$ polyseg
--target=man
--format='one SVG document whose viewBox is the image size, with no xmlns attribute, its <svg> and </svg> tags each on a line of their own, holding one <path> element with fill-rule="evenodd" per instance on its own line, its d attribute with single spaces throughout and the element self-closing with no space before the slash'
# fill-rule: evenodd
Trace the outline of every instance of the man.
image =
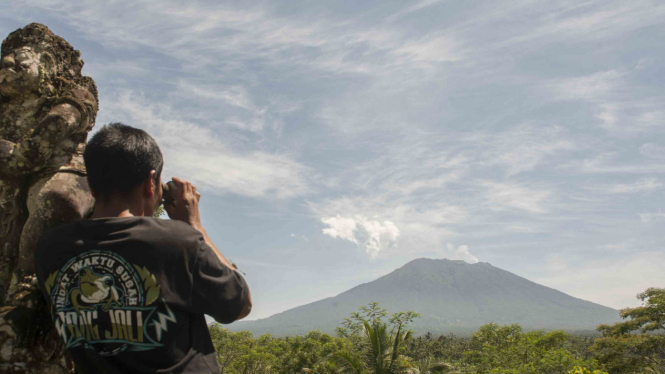
<svg viewBox="0 0 665 374">
<path fill-rule="evenodd" d="M 219 373 L 216 357 L 203 314 L 208 314 L 221 323 L 228 323 L 246 317 L 252 308 L 249 289 L 243 278 L 215 247 L 201 224 L 198 207 L 200 195 L 191 183 L 173 177 L 178 193 L 174 204 L 164 206 L 171 220 L 151 218 L 162 200 L 161 174 L 163 159 L 157 143 L 144 131 L 120 124 L 109 124 L 94 135 L 86 147 L 84 158 L 90 189 L 96 201 L 92 218 L 59 227 L 47 233 L 38 245 L 35 264 L 40 287 L 49 301 L 56 331 L 61 336 L 73 358 L 78 373 Z"/>
</svg>

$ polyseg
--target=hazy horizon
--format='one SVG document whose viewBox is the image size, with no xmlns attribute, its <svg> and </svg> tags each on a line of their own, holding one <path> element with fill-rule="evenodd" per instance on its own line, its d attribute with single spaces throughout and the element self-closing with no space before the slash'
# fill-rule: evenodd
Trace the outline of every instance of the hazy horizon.
<svg viewBox="0 0 665 374">
<path fill-rule="evenodd" d="M 333 295 L 388 273 L 414 259 L 424 257 L 482 261 L 566 294 L 616 309 L 639 305 L 635 295 L 649 287 L 664 286 L 665 168 L 665 5 L 652 1 L 502 1 L 456 2 L 440 1 L 336 3 L 324 2 L 236 2 L 143 0 L 131 3 L 51 0 L 1 1 L 0 30 L 1 37 L 31 22 L 41 22 L 79 49 L 85 62 L 84 73 L 94 78 L 99 89 L 100 109 L 96 126 L 118 121 L 147 130 L 158 141 L 165 157 L 164 180 L 173 175 L 193 181 L 202 193 L 203 223 L 218 248 L 245 272 L 255 303 L 250 319 L 258 319 Z"/>
</svg>

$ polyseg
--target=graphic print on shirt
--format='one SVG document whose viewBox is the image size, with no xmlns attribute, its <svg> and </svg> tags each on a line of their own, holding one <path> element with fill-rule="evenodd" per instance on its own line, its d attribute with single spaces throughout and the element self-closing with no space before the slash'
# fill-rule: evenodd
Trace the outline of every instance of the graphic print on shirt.
<svg viewBox="0 0 665 374">
<path fill-rule="evenodd" d="M 68 348 L 83 347 L 95 349 L 100 355 L 111 356 L 124 351 L 142 351 L 154 349 L 163 346 L 160 342 L 170 323 L 176 323 L 176 317 L 161 297 L 161 290 L 154 277 L 147 268 L 134 264 L 130 264 L 117 254 L 112 252 L 96 250 L 84 253 L 70 260 L 64 267 L 50 275 L 45 283 L 46 289 L 50 296 L 52 304 L 52 311 L 56 329 Z"/>
</svg>

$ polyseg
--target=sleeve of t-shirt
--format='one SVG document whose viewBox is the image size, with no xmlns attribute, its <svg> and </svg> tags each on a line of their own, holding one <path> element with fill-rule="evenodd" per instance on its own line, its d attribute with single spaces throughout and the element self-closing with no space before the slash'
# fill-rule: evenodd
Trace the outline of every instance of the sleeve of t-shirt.
<svg viewBox="0 0 665 374">
<path fill-rule="evenodd" d="M 191 308 L 193 312 L 207 314 L 220 323 L 230 323 L 236 320 L 248 298 L 249 288 L 242 276 L 236 271 L 230 269 L 221 263 L 211 247 L 201 241 L 192 271 L 193 279 L 191 301 Z"/>
</svg>

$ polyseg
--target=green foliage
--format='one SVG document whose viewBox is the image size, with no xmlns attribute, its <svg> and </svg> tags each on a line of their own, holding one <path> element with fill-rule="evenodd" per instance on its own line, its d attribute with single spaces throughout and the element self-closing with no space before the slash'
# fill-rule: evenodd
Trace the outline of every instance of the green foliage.
<svg viewBox="0 0 665 374">
<path fill-rule="evenodd" d="M 158 218 L 166 214 L 166 212 L 162 205 L 160 205 L 155 211 L 153 215 L 153 217 Z"/>
<path fill-rule="evenodd" d="M 337 370 L 335 372 L 350 374 L 362 374 L 367 373 L 366 364 L 360 354 L 350 351 L 344 351 L 336 353 L 330 356 L 329 362 L 333 364 Z"/>
<path fill-rule="evenodd" d="M 413 338 L 406 342 L 407 355 L 417 362 L 432 357 L 436 358 L 437 361 L 448 362 L 448 363 L 461 362 L 463 357 L 463 352 L 468 351 L 470 347 L 469 339 L 458 337 L 454 335 L 440 336 L 435 340 L 431 332 L 419 337 Z"/>
<path fill-rule="evenodd" d="M 425 374 L 444 373 L 450 371 L 453 367 L 449 364 L 443 361 L 438 361 L 431 357 L 427 357 L 416 361 L 412 363 L 408 369 L 405 371 L 410 374 Z"/>
<path fill-rule="evenodd" d="M 282 360 L 280 373 L 297 373 L 306 368 L 310 369 L 317 373 L 331 373 L 335 372 L 335 366 L 327 359 L 331 356 L 339 352 L 346 352 L 352 349 L 349 341 L 315 331 L 302 337 L 298 336 L 292 337 L 286 339 L 290 353 Z"/>
<path fill-rule="evenodd" d="M 246 331 L 234 333 L 216 326 L 210 326 L 210 332 L 213 344 L 217 353 L 217 357 L 220 368 L 222 374 L 250 373 L 254 374 L 273 373 L 273 369 L 277 364 L 284 349 L 283 345 L 273 339 L 268 335 L 261 336 L 257 339 L 253 339 L 252 333 Z"/>
<path fill-rule="evenodd" d="M 586 368 L 582 367 L 577 367 L 577 366 L 567 374 L 608 374 L 608 373 L 601 370 L 594 370 L 592 371 Z"/>
<path fill-rule="evenodd" d="M 210 332 L 217 355 L 219 365 L 222 374 L 250 374 L 283 373 L 291 374 L 303 372 L 306 367 L 310 373 L 331 374 L 335 372 L 334 365 L 328 361 L 328 357 L 342 351 L 350 351 L 350 343 L 346 340 L 334 337 L 314 331 L 306 335 L 286 338 L 275 338 L 269 335 L 263 335 L 255 339 L 250 332 L 245 331 L 234 333 L 215 325 L 210 327 Z"/>
<path fill-rule="evenodd" d="M 592 360 L 584 360 L 574 356 L 565 346 L 568 335 L 562 331 L 555 331 L 547 333 L 542 331 L 523 332 L 519 325 L 500 326 L 492 323 L 482 326 L 472 337 L 470 341 L 470 350 L 464 352 L 464 362 L 473 367 L 473 373 L 493 373 L 530 374 L 567 373 L 578 366 L 595 369 L 599 366 Z"/>
<path fill-rule="evenodd" d="M 482 326 L 469 339 L 452 335 L 435 337 L 429 333 L 419 337 L 413 337 L 407 326 L 420 315 L 411 311 L 394 313 L 389 318 L 387 311 L 374 301 L 345 319 L 337 330 L 338 338 L 314 331 L 304 336 L 277 338 L 265 334 L 255 339 L 250 332 L 233 333 L 214 325 L 210 329 L 222 374 L 312 373 L 317 374 L 350 373 L 355 374 L 426 374 L 430 373 L 483 374 L 665 374 L 665 289 L 651 288 L 638 296 L 645 304 L 640 307 L 621 310 L 621 316 L 629 320 L 612 325 L 602 325 L 598 327 L 603 337 L 572 336 L 562 331 L 525 331 L 517 324 L 502 326 L 492 323 Z"/>
<path fill-rule="evenodd" d="M 386 324 L 383 319 L 388 316 L 386 310 L 380 307 L 377 302 L 372 302 L 366 306 L 361 307 L 359 312 L 352 313 L 349 318 L 345 318 L 337 332 L 340 337 L 348 339 L 354 347 L 354 351 L 340 352 L 331 356 L 330 361 L 337 366 L 340 373 L 352 373 L 356 374 L 365 373 L 385 374 L 404 373 L 410 367 L 407 358 L 403 356 L 404 350 L 404 342 L 410 339 L 412 333 L 405 328 L 419 315 L 413 311 L 393 313 Z"/>
<path fill-rule="evenodd" d="M 360 307 L 359 312 L 352 313 L 350 317 L 345 318 L 342 322 L 340 327 L 336 328 L 336 332 L 339 337 L 348 338 L 355 336 L 359 336 L 363 334 L 365 321 L 371 325 L 380 324 L 385 324 L 384 319 L 387 315 L 386 309 L 381 308 L 378 302 L 371 302 L 366 306 Z M 401 327 L 404 329 L 416 318 L 420 317 L 420 315 L 412 311 L 406 312 L 398 312 L 393 314 L 390 318 L 388 322 L 391 332 Z"/>
<path fill-rule="evenodd" d="M 636 297 L 644 303 L 641 307 L 623 309 L 620 313 L 621 317 L 629 320 L 611 325 L 598 325 L 598 330 L 602 333 L 602 337 L 597 339 L 591 349 L 595 354 L 598 360 L 612 373 L 654 373 L 658 374 L 665 373 L 665 289 L 655 288 L 650 288 Z"/>
</svg>

